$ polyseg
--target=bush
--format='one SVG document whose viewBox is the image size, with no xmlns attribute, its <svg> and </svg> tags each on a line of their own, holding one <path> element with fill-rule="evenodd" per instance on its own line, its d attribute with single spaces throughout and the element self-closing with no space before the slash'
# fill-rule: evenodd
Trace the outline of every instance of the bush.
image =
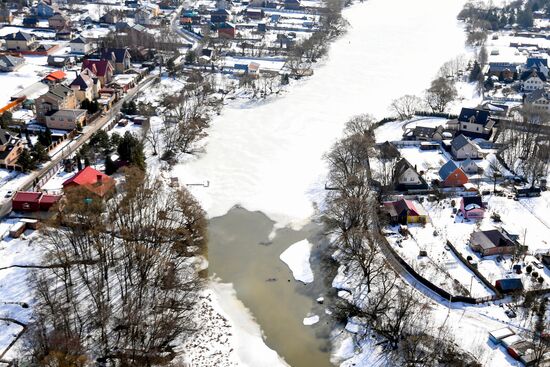
<svg viewBox="0 0 550 367">
<path fill-rule="evenodd" d="M 541 275 L 541 277 L 538 277 L 537 281 L 539 282 L 537 283 L 543 284 L 544 283 L 544 279 Z"/>
<path fill-rule="evenodd" d="M 456 204 L 455 200 L 453 200 L 455 199 L 451 200 L 451 207 L 453 207 L 454 208 Z"/>
<path fill-rule="evenodd" d="M 470 262 L 471 261 L 473 260 L 472 256 L 468 255 L 466 259 Z"/>
<path fill-rule="evenodd" d="M 539 273 L 535 271 L 535 273 L 534 271 L 531 275 L 533 278 L 537 278 L 539 275 Z"/>
<path fill-rule="evenodd" d="M 532 272 L 532 270 L 533 270 L 531 265 L 528 265 L 525 270 L 528 274 Z"/>
</svg>

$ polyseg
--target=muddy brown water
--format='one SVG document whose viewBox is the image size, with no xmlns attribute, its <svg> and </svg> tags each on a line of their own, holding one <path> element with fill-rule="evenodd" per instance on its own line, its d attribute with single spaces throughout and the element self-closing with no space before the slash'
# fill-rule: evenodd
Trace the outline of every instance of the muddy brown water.
<svg viewBox="0 0 550 367">
<path fill-rule="evenodd" d="M 325 306 L 315 301 L 320 296 L 325 296 L 329 289 L 320 272 L 319 249 L 324 244 L 320 224 L 312 223 L 297 231 L 289 228 L 277 229 L 275 237 L 270 240 L 269 236 L 273 229 L 274 222 L 261 212 L 251 212 L 237 206 L 223 216 L 211 219 L 209 226 L 209 274 L 221 278 L 222 282 L 232 283 L 238 297 L 250 311 L 263 331 L 266 344 L 277 352 L 292 367 L 330 367 L 330 342 L 328 337 L 332 324 L 329 316 L 324 313 Z M 314 282 L 306 285 L 294 279 L 288 266 L 279 259 L 279 255 L 291 245 L 306 238 L 312 243 L 314 248 L 310 262 L 315 275 Z M 320 316 L 319 322 L 312 326 L 303 326 L 303 320 L 310 312 Z"/>
</svg>

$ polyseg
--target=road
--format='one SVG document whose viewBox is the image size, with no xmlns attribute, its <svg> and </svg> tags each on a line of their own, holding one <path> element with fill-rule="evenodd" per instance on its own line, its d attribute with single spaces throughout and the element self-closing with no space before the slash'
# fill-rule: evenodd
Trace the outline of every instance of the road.
<svg viewBox="0 0 550 367">
<path fill-rule="evenodd" d="M 132 89 L 107 112 L 106 114 L 102 115 L 90 124 L 86 126 L 83 133 L 75 138 L 65 147 L 55 155 L 55 157 L 43 165 L 39 170 L 31 172 L 25 180 L 17 189 L 17 191 L 26 191 L 31 189 L 36 181 L 47 174 L 50 170 L 54 169 L 57 165 L 77 151 L 84 143 L 88 141 L 93 134 L 104 127 L 120 110 L 123 103 L 132 99 L 141 91 L 150 85 L 158 75 L 149 75 L 142 80 L 137 86 Z M 6 200 L 0 207 L 0 217 L 4 217 L 11 212 L 11 200 Z"/>
</svg>

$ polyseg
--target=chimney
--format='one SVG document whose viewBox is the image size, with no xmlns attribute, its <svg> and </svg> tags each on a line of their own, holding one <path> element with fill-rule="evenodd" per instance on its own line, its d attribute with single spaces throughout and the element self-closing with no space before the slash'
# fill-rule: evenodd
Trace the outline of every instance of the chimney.
<svg viewBox="0 0 550 367">
<path fill-rule="evenodd" d="M 100 175 L 95 176 L 97 177 L 97 182 L 100 183 L 103 181 L 103 177 L 104 176 Z"/>
</svg>

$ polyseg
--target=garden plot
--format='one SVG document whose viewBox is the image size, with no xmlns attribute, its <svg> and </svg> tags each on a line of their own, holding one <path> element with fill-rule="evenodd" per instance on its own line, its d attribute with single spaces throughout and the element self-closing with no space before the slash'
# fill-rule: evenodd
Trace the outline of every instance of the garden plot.
<svg viewBox="0 0 550 367">
<path fill-rule="evenodd" d="M 471 249 L 468 244 L 471 233 L 478 230 L 488 230 L 501 227 L 511 233 L 519 235 L 519 243 L 528 246 L 530 253 L 550 250 L 550 229 L 545 225 L 530 211 L 523 205 L 523 200 L 517 201 L 503 197 L 493 196 L 483 198 L 488 204 L 484 219 L 478 222 L 463 220 L 461 215 L 454 214 L 451 205 L 451 200 L 455 201 L 456 208 L 460 205 L 460 198 L 447 199 L 439 203 L 424 203 L 425 208 L 429 215 L 433 225 L 442 239 L 448 240 L 461 252 L 464 257 L 471 256 L 478 264 L 478 270 L 492 283 L 501 278 L 518 277 L 511 272 L 514 264 L 509 256 L 491 256 L 481 257 Z M 539 275 L 543 277 L 545 286 L 550 285 L 549 273 L 547 269 L 538 269 Z M 524 266 L 533 261 L 533 257 L 527 257 L 519 263 Z M 490 218 L 495 213 L 499 213 L 502 222 L 496 222 Z M 524 287 L 533 288 L 538 285 L 530 281 L 524 281 Z M 531 203 L 536 200 L 545 201 L 545 197 L 529 199 Z M 537 209 L 544 206 L 542 202 Z M 528 277 L 524 273 L 523 277 Z"/>
<path fill-rule="evenodd" d="M 406 158 L 419 173 L 424 172 L 424 179 L 428 182 L 434 179 L 440 179 L 439 170 L 448 160 L 441 150 L 435 150 L 423 151 L 416 147 L 406 147 L 398 149 L 403 157 Z"/>
</svg>

